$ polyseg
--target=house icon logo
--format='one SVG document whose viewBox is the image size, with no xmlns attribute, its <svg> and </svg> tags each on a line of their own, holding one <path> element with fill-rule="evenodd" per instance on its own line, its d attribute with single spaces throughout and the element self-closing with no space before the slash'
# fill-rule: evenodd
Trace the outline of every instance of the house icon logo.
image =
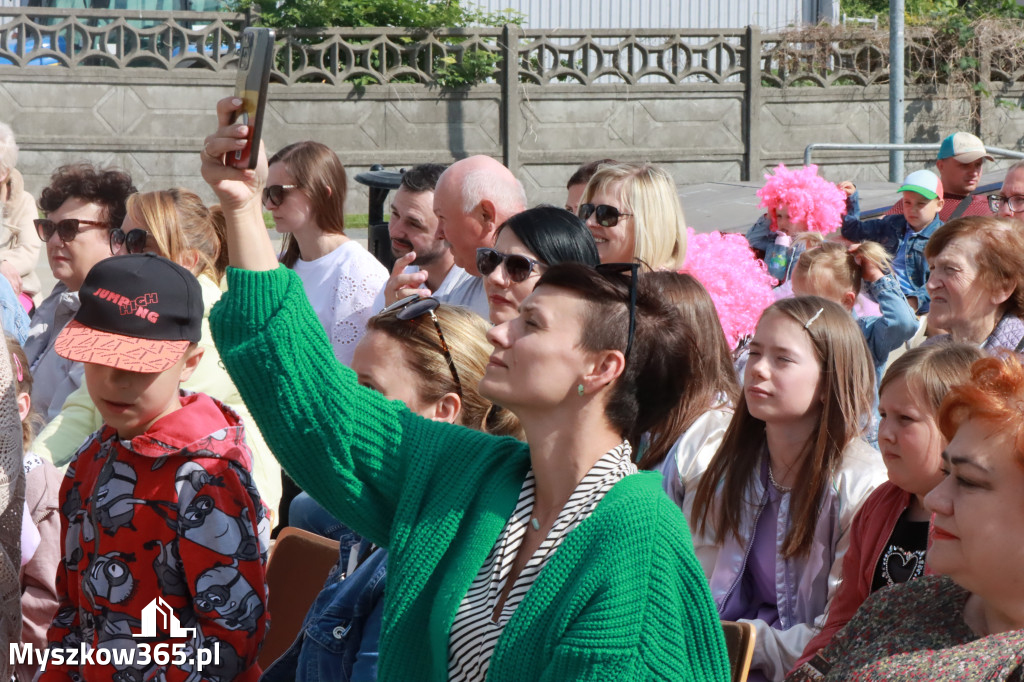
<svg viewBox="0 0 1024 682">
<path fill-rule="evenodd" d="M 142 633 L 131 635 L 135 638 L 145 637 L 150 638 L 158 636 L 158 626 L 161 633 L 166 632 L 171 639 L 195 637 L 195 628 L 182 628 L 180 622 L 169 605 L 160 597 L 156 597 L 143 609 L 141 615 Z"/>
</svg>

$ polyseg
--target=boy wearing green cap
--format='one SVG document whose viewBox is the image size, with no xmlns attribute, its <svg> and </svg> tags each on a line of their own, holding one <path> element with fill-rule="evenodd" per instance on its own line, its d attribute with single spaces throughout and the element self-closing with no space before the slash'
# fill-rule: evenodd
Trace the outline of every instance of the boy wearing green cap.
<svg viewBox="0 0 1024 682">
<path fill-rule="evenodd" d="M 920 316 L 928 312 L 930 301 L 925 285 L 928 278 L 928 264 L 924 257 L 924 247 L 930 237 L 942 224 L 939 213 L 944 203 L 942 181 L 929 170 L 919 170 L 908 175 L 898 191 L 902 193 L 902 214 L 885 216 L 871 220 L 860 220 L 859 197 L 852 182 L 843 182 L 838 186 L 848 193 L 847 212 L 840 231 L 843 237 L 855 242 L 874 241 L 882 244 L 893 257 L 893 269 L 902 290 L 911 306 Z"/>
</svg>

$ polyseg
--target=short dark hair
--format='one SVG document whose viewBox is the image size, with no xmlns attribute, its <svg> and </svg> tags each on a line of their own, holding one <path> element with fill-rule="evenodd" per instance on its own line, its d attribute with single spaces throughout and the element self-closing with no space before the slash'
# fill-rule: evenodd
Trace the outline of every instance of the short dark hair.
<svg viewBox="0 0 1024 682">
<path fill-rule="evenodd" d="M 441 174 L 447 169 L 446 165 L 430 163 L 423 163 L 410 168 L 403 173 L 401 179 L 401 186 L 413 193 L 418 193 L 430 191 L 434 191 Z"/>
<path fill-rule="evenodd" d="M 592 234 L 581 219 L 562 208 L 544 204 L 513 215 L 499 227 L 499 233 L 506 228 L 512 232 L 534 256 L 538 260 L 549 265 L 567 262 L 576 262 L 591 266 L 599 265 L 600 259 Z"/>
<path fill-rule="evenodd" d="M 639 273 L 637 281 L 634 340 L 625 368 L 612 389 L 605 412 L 611 426 L 636 448 L 643 433 L 660 428 L 691 382 L 693 356 L 700 352 L 693 336 L 674 303 L 659 295 L 659 289 Z M 584 300 L 587 304 L 580 331 L 580 347 L 586 351 L 627 350 L 628 339 L 630 274 L 611 273 L 578 263 L 564 263 L 548 268 L 536 285 L 564 289 Z"/>
<path fill-rule="evenodd" d="M 137 192 L 130 175 L 125 171 L 114 168 L 101 169 L 89 163 L 78 163 L 60 166 L 52 175 L 49 186 L 42 191 L 39 202 L 40 208 L 47 214 L 57 210 L 70 198 L 78 198 L 104 207 L 110 230 L 120 228 L 126 214 L 126 203 L 129 196 Z"/>
<path fill-rule="evenodd" d="M 606 158 L 583 164 L 576 170 L 570 178 L 565 188 L 568 189 L 575 185 L 583 184 L 586 185 L 596 172 L 599 166 L 606 164 L 613 164 L 618 163 L 615 159 Z"/>
</svg>

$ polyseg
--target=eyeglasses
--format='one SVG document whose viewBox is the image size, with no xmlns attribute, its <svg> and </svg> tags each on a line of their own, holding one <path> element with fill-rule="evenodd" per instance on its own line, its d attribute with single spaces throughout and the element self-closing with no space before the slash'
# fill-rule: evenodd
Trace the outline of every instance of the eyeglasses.
<svg viewBox="0 0 1024 682">
<path fill-rule="evenodd" d="M 438 319 L 434 311 L 441 305 L 437 299 L 430 297 L 420 297 L 417 293 L 397 301 L 381 310 L 379 315 L 394 314 L 399 320 L 408 321 L 419 317 L 425 314 L 429 314 L 439 339 L 441 349 L 449 368 L 457 389 L 458 394 L 462 397 L 462 387 L 455 364 Z"/>
<path fill-rule="evenodd" d="M 286 190 L 295 189 L 299 187 L 298 185 L 271 185 L 263 188 L 262 198 L 264 204 L 268 204 L 275 208 L 280 206 L 285 197 Z"/>
<path fill-rule="evenodd" d="M 629 317 L 627 345 L 624 355 L 628 361 L 635 334 L 637 290 L 637 281 L 640 263 L 610 263 L 598 265 L 596 269 L 601 274 L 605 276 L 629 273 L 629 282 L 628 286 L 629 296 Z"/>
<path fill-rule="evenodd" d="M 1024 195 L 1016 195 L 1007 197 L 997 194 L 987 195 L 988 205 L 992 213 L 999 213 L 1003 205 L 1008 205 L 1009 209 L 1012 213 L 1017 213 L 1024 212 Z"/>
<path fill-rule="evenodd" d="M 66 243 L 74 240 L 78 233 L 82 231 L 80 227 L 82 225 L 93 227 L 108 227 L 110 223 L 76 218 L 68 218 L 55 222 L 49 219 L 35 219 L 34 222 L 39 238 L 46 243 L 56 233 L 62 242 Z"/>
<path fill-rule="evenodd" d="M 109 241 L 111 254 L 117 254 L 123 244 L 126 254 L 136 254 L 143 253 L 146 247 L 149 234 L 147 231 L 140 229 L 132 229 L 126 233 L 118 227 L 111 231 Z"/>
<path fill-rule="evenodd" d="M 482 276 L 487 276 L 494 272 L 500 264 L 504 264 L 505 270 L 510 280 L 514 283 L 520 283 L 526 280 L 533 272 L 535 268 L 546 264 L 536 260 L 520 254 L 504 254 L 492 248 L 482 247 L 477 249 L 476 265 Z"/>
<path fill-rule="evenodd" d="M 595 205 L 591 203 L 580 204 L 578 214 L 581 219 L 585 221 L 592 215 L 596 215 L 596 222 L 603 227 L 612 227 L 618 224 L 620 218 L 634 215 L 620 212 L 618 208 L 608 205 Z"/>
</svg>

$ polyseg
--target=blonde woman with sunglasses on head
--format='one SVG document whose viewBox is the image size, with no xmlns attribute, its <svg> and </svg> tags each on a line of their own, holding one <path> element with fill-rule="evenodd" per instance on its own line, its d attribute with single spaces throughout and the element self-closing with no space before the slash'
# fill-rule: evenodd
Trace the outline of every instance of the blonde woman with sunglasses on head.
<svg viewBox="0 0 1024 682">
<path fill-rule="evenodd" d="M 390 273 L 368 251 L 344 233 L 344 207 L 347 190 L 346 172 L 336 154 L 326 146 L 310 140 L 287 145 L 270 158 L 267 184 L 262 193 L 263 207 L 272 214 L 277 232 L 285 234 L 281 262 L 299 275 L 308 298 L 331 342 L 335 356 L 342 364 L 349 365 L 356 346 L 370 317 L 377 312 L 372 305 L 386 283 Z"/>
<path fill-rule="evenodd" d="M 218 208 L 208 209 L 195 193 L 178 188 L 169 190 L 136 194 L 129 197 L 122 226 L 109 233 L 108 247 L 113 255 L 148 252 L 163 256 L 189 269 L 200 281 L 206 316 L 222 294 L 220 286 L 226 264 L 226 250 L 222 245 L 223 218 Z M 210 394 L 239 414 L 245 423 L 247 441 L 253 455 L 253 477 L 264 501 L 276 516 L 281 495 L 280 468 L 247 410 L 233 382 L 223 367 L 209 333 L 208 321 L 204 318 L 199 346 L 204 349 L 204 357 L 196 371 L 181 386 L 186 390 Z M 39 435 L 34 442 L 34 451 L 63 468 L 87 438 L 102 426 L 103 420 L 84 385 L 68 397 L 62 410 Z"/>
</svg>

